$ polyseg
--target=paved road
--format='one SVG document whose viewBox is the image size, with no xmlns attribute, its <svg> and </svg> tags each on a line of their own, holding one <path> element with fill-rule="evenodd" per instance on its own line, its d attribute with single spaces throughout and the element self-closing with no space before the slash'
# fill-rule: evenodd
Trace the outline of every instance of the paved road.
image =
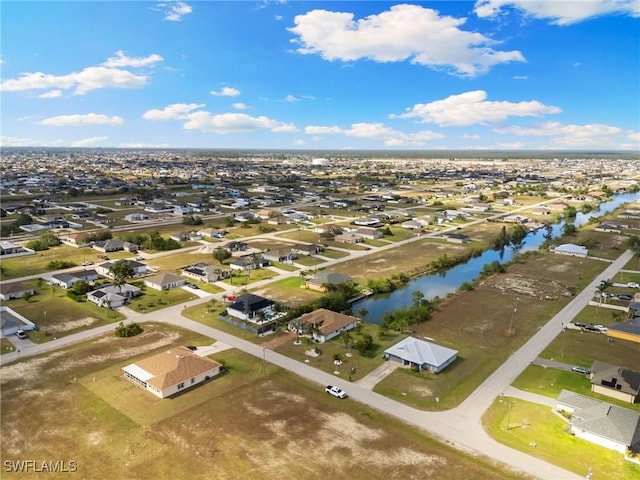
<svg viewBox="0 0 640 480">
<path fill-rule="evenodd" d="M 456 447 L 474 454 L 481 454 L 537 478 L 556 480 L 578 479 L 582 477 L 500 444 L 488 436 L 481 426 L 481 417 L 496 397 L 504 393 L 520 372 L 533 362 L 539 354 L 555 337 L 590 301 L 594 290 L 599 286 L 601 281 L 613 277 L 633 256 L 632 252 L 626 251 L 543 327 L 499 368 L 457 408 L 444 412 L 423 412 L 372 392 L 370 385 L 348 382 L 272 351 L 200 323 L 181 317 L 181 311 L 185 306 L 199 305 L 223 294 L 208 295 L 185 304 L 146 314 L 131 314 L 130 319 L 139 322 L 150 321 L 174 324 L 221 341 L 321 385 L 334 384 L 347 391 L 351 398 L 420 428 Z M 39 345 L 32 344 L 23 346 L 20 353 L 16 352 L 0 356 L 0 365 L 16 360 L 20 356 L 30 356 L 60 348 L 113 330 L 113 325 L 107 325 Z M 349 251 L 349 257 L 324 263 L 323 267 L 368 254 L 369 251 Z M 419 239 L 427 235 L 378 248 L 374 251 L 390 248 Z M 250 284 L 253 289 L 275 280 L 270 279 Z M 297 276 L 300 272 L 287 272 L 282 276 Z"/>
</svg>

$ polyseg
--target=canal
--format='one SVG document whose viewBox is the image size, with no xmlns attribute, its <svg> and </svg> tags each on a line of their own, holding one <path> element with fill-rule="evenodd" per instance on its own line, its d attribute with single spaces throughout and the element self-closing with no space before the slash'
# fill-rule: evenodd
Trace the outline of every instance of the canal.
<svg viewBox="0 0 640 480">
<path fill-rule="evenodd" d="M 528 233 L 522 242 L 518 247 L 509 246 L 499 250 L 487 250 L 477 257 L 471 259 L 448 270 L 432 274 L 423 275 L 409 281 L 406 286 L 388 294 L 377 295 L 366 298 L 353 304 L 352 311 L 356 312 L 360 309 L 365 309 L 367 313 L 364 319 L 368 322 L 378 324 L 383 313 L 404 306 L 410 306 L 413 302 L 412 293 L 417 290 L 423 293 L 425 299 L 430 300 L 438 297 L 442 298 L 455 291 L 466 282 L 472 282 L 477 278 L 487 264 L 497 261 L 501 263 L 507 263 L 518 253 L 522 253 L 538 249 L 545 241 L 546 229 L 542 228 Z M 600 217 L 626 203 L 632 202 L 640 198 L 640 194 L 618 194 L 611 200 L 600 204 L 598 208 L 586 213 L 579 212 L 571 222 L 577 227 L 584 225 L 592 218 Z M 552 225 L 551 238 L 557 238 L 562 234 L 565 221 Z"/>
</svg>

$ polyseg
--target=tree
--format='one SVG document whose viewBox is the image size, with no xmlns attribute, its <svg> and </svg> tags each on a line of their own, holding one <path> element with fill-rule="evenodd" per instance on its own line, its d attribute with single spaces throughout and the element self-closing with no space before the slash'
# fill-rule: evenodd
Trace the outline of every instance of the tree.
<svg viewBox="0 0 640 480">
<path fill-rule="evenodd" d="M 213 258 L 216 260 L 221 263 L 232 256 L 230 252 L 226 249 L 222 247 L 218 247 L 214 250 L 213 254 Z"/>
<path fill-rule="evenodd" d="M 368 313 L 368 312 L 365 308 L 361 307 L 357 310 L 358 317 L 359 316 L 363 321 Z"/>
<path fill-rule="evenodd" d="M 570 236 L 575 235 L 577 231 L 577 227 L 573 224 L 569 223 L 565 223 L 563 227 L 563 235 L 566 236 Z"/>
<path fill-rule="evenodd" d="M 332 358 L 334 362 L 334 364 L 338 365 L 342 363 L 343 359 L 343 358 L 341 354 L 337 352 L 333 354 Z"/>
<path fill-rule="evenodd" d="M 114 278 L 114 285 L 120 288 L 120 292 L 122 285 L 126 284 L 126 280 L 134 276 L 135 273 L 131 266 L 125 261 L 120 261 L 122 262 L 117 262 L 111 266 L 110 271 Z"/>
<path fill-rule="evenodd" d="M 138 324 L 134 322 L 125 325 L 123 322 L 120 322 L 116 328 L 115 333 L 116 337 L 131 337 L 139 334 L 143 332 L 142 327 Z"/>
<path fill-rule="evenodd" d="M 417 290 L 412 292 L 412 298 L 413 304 L 414 306 L 418 306 L 422 304 L 422 303 L 425 298 L 423 292 Z"/>
<path fill-rule="evenodd" d="M 90 286 L 87 282 L 83 280 L 78 280 L 80 281 L 75 282 L 72 287 L 71 290 L 75 295 L 80 296 L 85 294 L 90 290 Z"/>
</svg>

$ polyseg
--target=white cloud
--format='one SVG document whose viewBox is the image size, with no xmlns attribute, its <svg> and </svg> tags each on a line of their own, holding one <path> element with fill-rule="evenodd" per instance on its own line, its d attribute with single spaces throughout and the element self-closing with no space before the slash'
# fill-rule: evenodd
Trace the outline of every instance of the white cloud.
<svg viewBox="0 0 640 480">
<path fill-rule="evenodd" d="M 46 74 L 41 72 L 23 73 L 19 78 L 3 80 L 0 86 L 1 91 L 21 91 L 39 89 L 70 89 L 75 88 L 74 94 L 82 95 L 92 90 L 109 87 L 120 88 L 136 88 L 144 86 L 148 81 L 148 77 L 143 75 L 136 75 L 125 70 L 96 66 L 83 69 L 79 72 L 75 72 L 65 75 L 58 75 Z"/>
<path fill-rule="evenodd" d="M 211 91 L 210 94 L 216 96 L 236 96 L 240 95 L 241 92 L 237 89 L 230 87 L 224 87 L 219 91 Z"/>
<path fill-rule="evenodd" d="M 458 95 L 452 95 L 442 100 L 438 100 L 427 104 L 417 104 L 408 109 L 406 113 L 397 115 L 390 115 L 390 118 L 419 118 L 422 123 L 433 123 L 443 126 L 466 126 L 476 124 L 488 124 L 502 121 L 512 116 L 537 116 L 562 112 L 560 108 L 553 106 L 548 106 L 536 101 L 524 101 L 516 103 L 504 101 L 486 101 L 487 95 L 482 89 L 463 93 Z"/>
<path fill-rule="evenodd" d="M 164 20 L 171 21 L 181 21 L 183 16 L 192 13 L 193 10 L 191 6 L 181 1 L 165 3 L 160 3 L 155 6 L 162 11 L 165 15 Z"/>
<path fill-rule="evenodd" d="M 109 116 L 102 114 L 88 113 L 90 114 L 61 115 L 47 118 L 38 123 L 42 125 L 53 126 L 86 126 L 101 125 L 118 126 L 123 124 L 124 120 L 118 116 Z"/>
<path fill-rule="evenodd" d="M 373 139 L 383 141 L 386 146 L 421 146 L 430 141 L 436 139 L 444 138 L 444 134 L 430 131 L 422 131 L 411 133 L 406 133 L 398 131 L 388 127 L 381 123 L 367 123 L 364 122 L 352 124 L 350 129 L 344 129 L 334 126 L 307 126 L 304 130 L 306 134 L 312 135 L 341 134 L 348 137 Z"/>
<path fill-rule="evenodd" d="M 284 97 L 283 101 L 286 102 L 292 103 L 300 101 L 301 100 L 293 95 L 288 95 Z"/>
<path fill-rule="evenodd" d="M 467 139 L 476 140 L 481 138 L 480 135 L 474 134 L 463 134 L 462 137 L 463 139 Z"/>
<path fill-rule="evenodd" d="M 110 68 L 119 67 L 136 67 L 134 68 L 149 66 L 164 60 L 163 57 L 157 54 L 152 54 L 147 57 L 127 57 L 123 51 L 117 51 L 115 57 L 109 57 L 103 65 Z"/>
<path fill-rule="evenodd" d="M 502 134 L 513 134 L 517 136 L 550 137 L 552 144 L 548 148 L 608 148 L 637 149 L 638 145 L 628 143 L 629 139 L 633 141 L 633 133 L 626 132 L 618 127 L 601 124 L 586 124 L 582 125 L 570 124 L 562 124 L 558 122 L 546 122 L 546 123 L 529 127 L 513 126 L 494 130 Z"/>
<path fill-rule="evenodd" d="M 173 104 L 166 106 L 163 110 L 156 109 L 148 110 L 143 114 L 143 118 L 149 120 L 164 120 L 187 119 L 189 114 L 194 110 L 205 106 L 202 104 L 187 104 L 179 103 L 177 104 Z"/>
<path fill-rule="evenodd" d="M 577 1 L 533 0 L 477 0 L 475 6 L 475 13 L 480 17 L 494 17 L 505 13 L 505 7 L 512 7 L 531 17 L 538 19 L 550 19 L 552 24 L 567 25 L 576 23 L 599 16 L 612 14 L 617 15 L 628 15 L 634 17 L 640 16 L 640 3 L 636 0 L 585 0 Z"/>
<path fill-rule="evenodd" d="M 232 104 L 232 107 L 237 110 L 244 110 L 249 108 L 245 103 L 239 102 L 237 103 Z"/>
<path fill-rule="evenodd" d="M 497 64 L 525 60 L 520 51 L 500 51 L 493 48 L 498 42 L 477 32 L 464 31 L 459 28 L 465 23 L 466 19 L 440 15 L 437 11 L 416 5 L 396 5 L 384 12 L 354 21 L 354 14 L 345 12 L 334 12 L 323 10 L 314 10 L 294 18 L 295 26 L 288 29 L 299 37 L 291 41 L 298 46 L 297 51 L 302 54 L 318 54 L 328 61 L 340 60 L 347 62 L 366 58 L 378 62 L 396 62 L 408 60 L 415 64 L 422 65 L 435 69 L 448 71 L 459 76 L 472 77 L 484 73 Z"/>
<path fill-rule="evenodd" d="M 519 80 L 528 80 L 528 75 L 517 75 L 512 77 L 514 78 L 512 79 Z"/>
<path fill-rule="evenodd" d="M 256 130 L 265 129 L 275 133 L 295 132 L 298 129 L 293 125 L 277 121 L 264 116 L 252 117 L 243 113 L 226 113 L 213 115 L 209 112 L 202 111 L 189 114 L 188 119 L 183 128 L 187 130 L 196 130 L 221 134 L 251 132 Z"/>
<path fill-rule="evenodd" d="M 57 90 L 51 90 L 42 94 L 38 95 L 38 98 L 58 98 L 62 96 L 62 92 L 63 91 L 55 89 Z"/>
<path fill-rule="evenodd" d="M 303 129 L 306 134 L 314 135 L 333 134 L 338 134 L 342 133 L 342 129 L 336 126 L 308 126 Z"/>
<path fill-rule="evenodd" d="M 96 137 L 92 137 L 79 140 L 71 143 L 72 148 L 73 147 L 83 147 L 106 141 L 109 138 L 105 136 L 94 136 Z"/>
<path fill-rule="evenodd" d="M 303 139 L 297 139 L 293 141 L 294 145 L 301 146 L 306 145 L 306 141 Z"/>
</svg>

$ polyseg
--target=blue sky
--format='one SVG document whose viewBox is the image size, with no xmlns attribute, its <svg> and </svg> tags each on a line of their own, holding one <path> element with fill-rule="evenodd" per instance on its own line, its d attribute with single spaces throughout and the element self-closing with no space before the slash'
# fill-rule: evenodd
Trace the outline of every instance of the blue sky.
<svg viewBox="0 0 640 480">
<path fill-rule="evenodd" d="M 499 0 L 415 2 L 353 1 L 185 1 L 156 2 L 114 1 L 4 1 L 1 5 L 1 146 L 36 146 L 282 149 L 504 149 L 640 150 L 640 0 L 575 1 Z"/>
</svg>

